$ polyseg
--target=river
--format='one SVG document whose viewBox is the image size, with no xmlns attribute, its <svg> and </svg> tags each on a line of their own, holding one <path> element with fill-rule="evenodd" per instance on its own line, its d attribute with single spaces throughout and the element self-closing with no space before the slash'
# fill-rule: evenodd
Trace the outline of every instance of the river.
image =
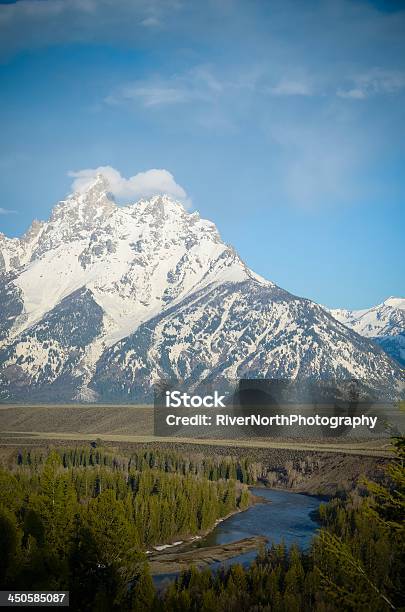
<svg viewBox="0 0 405 612">
<path fill-rule="evenodd" d="M 215 529 L 199 542 L 201 546 L 210 546 L 227 543 L 256 535 L 266 536 L 269 542 L 279 543 L 283 541 L 288 547 L 295 543 L 302 549 L 307 549 L 318 526 L 314 516 L 322 500 L 320 498 L 281 490 L 258 488 L 252 488 L 252 493 L 267 499 L 271 503 L 257 503 L 244 512 L 238 513 L 218 524 Z M 250 563 L 256 556 L 256 552 L 250 552 L 237 558 L 230 559 L 227 563 L 241 562 L 245 564 Z"/>
<path fill-rule="evenodd" d="M 269 542 L 279 543 L 283 541 L 289 548 L 292 544 L 296 544 L 302 549 L 307 549 L 318 526 L 315 518 L 316 512 L 321 502 L 321 498 L 280 490 L 261 488 L 252 488 L 251 490 L 254 495 L 265 498 L 270 503 L 256 503 L 245 511 L 235 514 L 221 522 L 207 535 L 193 544 L 193 548 L 200 547 L 207 547 L 234 542 L 249 537 L 261 535 L 266 537 Z M 210 564 L 213 570 L 220 565 L 226 566 L 236 563 L 241 563 L 245 566 L 251 563 L 257 555 L 257 551 L 252 551 L 219 563 Z M 157 577 L 158 584 L 171 576 L 167 574 Z"/>
</svg>

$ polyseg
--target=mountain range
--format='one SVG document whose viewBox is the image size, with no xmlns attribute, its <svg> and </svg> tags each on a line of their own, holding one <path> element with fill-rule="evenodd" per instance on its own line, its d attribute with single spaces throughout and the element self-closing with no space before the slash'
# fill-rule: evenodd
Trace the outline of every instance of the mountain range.
<svg viewBox="0 0 405 612">
<path fill-rule="evenodd" d="M 223 242 L 214 224 L 186 211 L 182 204 L 165 195 L 159 195 L 125 206 L 116 206 L 105 177 L 99 175 L 86 191 L 72 194 L 55 206 L 48 221 L 35 221 L 21 238 L 0 237 L 0 400 L 4 402 L 64 402 L 77 401 L 130 402 L 150 399 L 151 384 L 165 377 L 192 381 L 265 377 L 304 379 L 359 379 L 370 389 L 397 397 L 403 392 L 403 372 L 399 363 L 388 355 L 393 339 L 404 335 L 404 310 L 393 297 L 374 311 L 330 311 L 307 299 L 293 295 L 251 271 L 232 247 Z"/>
</svg>

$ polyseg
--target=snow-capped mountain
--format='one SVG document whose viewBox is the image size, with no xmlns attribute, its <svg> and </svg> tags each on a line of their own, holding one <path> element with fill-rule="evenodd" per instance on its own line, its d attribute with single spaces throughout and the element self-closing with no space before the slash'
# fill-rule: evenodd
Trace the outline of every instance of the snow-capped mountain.
<svg viewBox="0 0 405 612">
<path fill-rule="evenodd" d="M 363 336 L 371 339 L 380 345 L 391 357 L 395 359 L 403 366 L 405 365 L 405 298 L 390 297 L 381 304 L 368 309 L 358 310 L 333 309 L 329 311 L 336 319 L 351 329 Z"/>
<path fill-rule="evenodd" d="M 0 397 L 5 401 L 133 400 L 149 389 L 151 381 L 164 377 L 198 380 L 209 377 L 235 378 L 244 376 L 261 377 L 359 378 L 372 388 L 398 394 L 401 384 L 401 369 L 371 342 L 348 329 L 317 304 L 292 295 L 252 272 L 241 260 L 233 248 L 223 243 L 214 224 L 184 210 L 183 206 L 167 196 L 155 196 L 124 207 L 117 206 L 110 195 L 105 177 L 99 176 L 84 193 L 75 193 L 57 204 L 47 222 L 35 222 L 21 239 L 0 238 Z"/>
</svg>

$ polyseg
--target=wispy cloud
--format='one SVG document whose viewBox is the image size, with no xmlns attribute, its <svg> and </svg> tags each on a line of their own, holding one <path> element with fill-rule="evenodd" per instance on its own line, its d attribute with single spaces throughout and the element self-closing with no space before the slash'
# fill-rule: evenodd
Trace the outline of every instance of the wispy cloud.
<svg viewBox="0 0 405 612">
<path fill-rule="evenodd" d="M 141 21 L 141 25 L 148 28 L 157 28 L 161 27 L 162 24 L 161 23 L 157 18 L 153 17 L 149 17 L 147 18 L 146 18 Z"/>
<path fill-rule="evenodd" d="M 13 214 L 17 214 L 17 212 L 16 210 L 12 210 L 0 207 L 0 215 L 6 215 Z"/>
<path fill-rule="evenodd" d="M 110 105 L 117 105 L 127 102 L 138 102 L 146 107 L 162 106 L 166 105 L 184 103 L 191 101 L 194 98 L 191 92 L 181 87 L 171 86 L 167 84 L 159 82 L 151 82 L 147 83 L 141 82 L 134 82 L 136 83 L 126 85 L 122 87 L 106 97 L 104 101 Z"/>
<path fill-rule="evenodd" d="M 405 72 L 385 70 L 377 68 L 356 76 L 352 79 L 349 87 L 345 88 L 341 88 L 337 90 L 337 95 L 342 98 L 365 99 L 375 95 L 393 94 L 405 88 Z"/>
<path fill-rule="evenodd" d="M 197 65 L 182 74 L 177 74 L 166 76 L 155 76 L 149 79 L 126 84 L 117 89 L 105 98 L 106 104 L 115 105 L 131 102 L 135 102 L 147 107 L 153 107 L 200 102 L 209 103 L 214 103 L 229 96 L 233 97 L 254 93 L 265 96 L 309 96 L 315 94 L 314 89 L 309 79 L 284 77 L 277 81 L 275 85 L 268 85 L 274 79 L 271 69 L 266 71 L 261 66 L 255 65 L 241 67 L 237 75 L 227 74 L 219 74 L 220 68 L 214 69 L 208 65 Z"/>
<path fill-rule="evenodd" d="M 258 64 L 243 68 L 237 78 L 219 74 L 219 69 L 215 74 L 210 66 L 196 66 L 182 74 L 177 74 L 166 76 L 160 75 L 149 79 L 126 83 L 104 98 L 104 102 L 111 105 L 135 102 L 147 108 L 200 102 L 213 103 L 223 100 L 228 96 L 256 94 L 265 97 L 321 97 L 325 99 L 332 99 L 336 96 L 343 99 L 364 99 L 377 95 L 396 94 L 405 88 L 405 72 L 390 70 L 375 69 L 347 78 L 344 71 L 326 79 L 322 73 L 303 78 L 285 76 L 276 81 L 274 77 L 275 68 L 271 66 L 264 70 Z"/>
<path fill-rule="evenodd" d="M 270 88 L 269 91 L 272 95 L 281 96 L 309 96 L 313 94 L 313 89 L 309 83 L 304 80 L 283 78 L 278 83 L 278 84 Z"/>
<path fill-rule="evenodd" d="M 195 101 L 209 101 L 221 94 L 229 84 L 225 84 L 216 78 L 208 66 L 197 66 L 182 74 L 175 74 L 168 77 L 156 76 L 150 79 L 135 82 L 124 85 L 104 99 L 107 104 L 115 105 L 127 102 L 137 102 L 146 107 L 162 106 L 176 104 L 183 104 Z"/>
</svg>

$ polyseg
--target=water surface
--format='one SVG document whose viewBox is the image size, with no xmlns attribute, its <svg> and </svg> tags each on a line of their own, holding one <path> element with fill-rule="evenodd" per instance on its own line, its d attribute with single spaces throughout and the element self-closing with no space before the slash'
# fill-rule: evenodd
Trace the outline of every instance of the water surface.
<svg viewBox="0 0 405 612">
<path fill-rule="evenodd" d="M 252 488 L 251 490 L 254 495 L 265 498 L 267 502 L 255 504 L 243 512 L 238 513 L 219 523 L 212 532 L 200 540 L 193 543 L 193 547 L 207 547 L 234 542 L 249 537 L 257 535 L 264 535 L 268 540 L 270 544 L 284 542 L 288 548 L 294 543 L 304 550 L 308 548 L 318 526 L 315 516 L 322 499 L 318 497 L 311 496 L 279 490 L 260 488 Z M 245 566 L 249 565 L 257 555 L 257 551 L 251 551 L 219 563 L 214 563 L 210 566 L 213 570 L 220 566 L 227 566 L 237 563 L 241 563 Z M 174 574 L 167 574 L 155 577 L 160 584 L 170 578 L 173 580 Z"/>
<path fill-rule="evenodd" d="M 316 512 L 321 502 L 321 498 L 280 490 L 260 488 L 252 488 L 252 493 L 269 501 L 271 503 L 259 503 L 252 506 L 246 511 L 236 514 L 218 524 L 214 530 L 199 542 L 199 546 L 210 546 L 227 543 L 256 535 L 264 535 L 270 542 L 279 543 L 283 541 L 289 547 L 294 543 L 302 549 L 307 549 L 318 526 L 315 517 Z M 237 558 L 230 559 L 225 564 L 240 562 L 244 564 L 250 563 L 256 556 L 256 552 L 250 552 Z"/>
</svg>

